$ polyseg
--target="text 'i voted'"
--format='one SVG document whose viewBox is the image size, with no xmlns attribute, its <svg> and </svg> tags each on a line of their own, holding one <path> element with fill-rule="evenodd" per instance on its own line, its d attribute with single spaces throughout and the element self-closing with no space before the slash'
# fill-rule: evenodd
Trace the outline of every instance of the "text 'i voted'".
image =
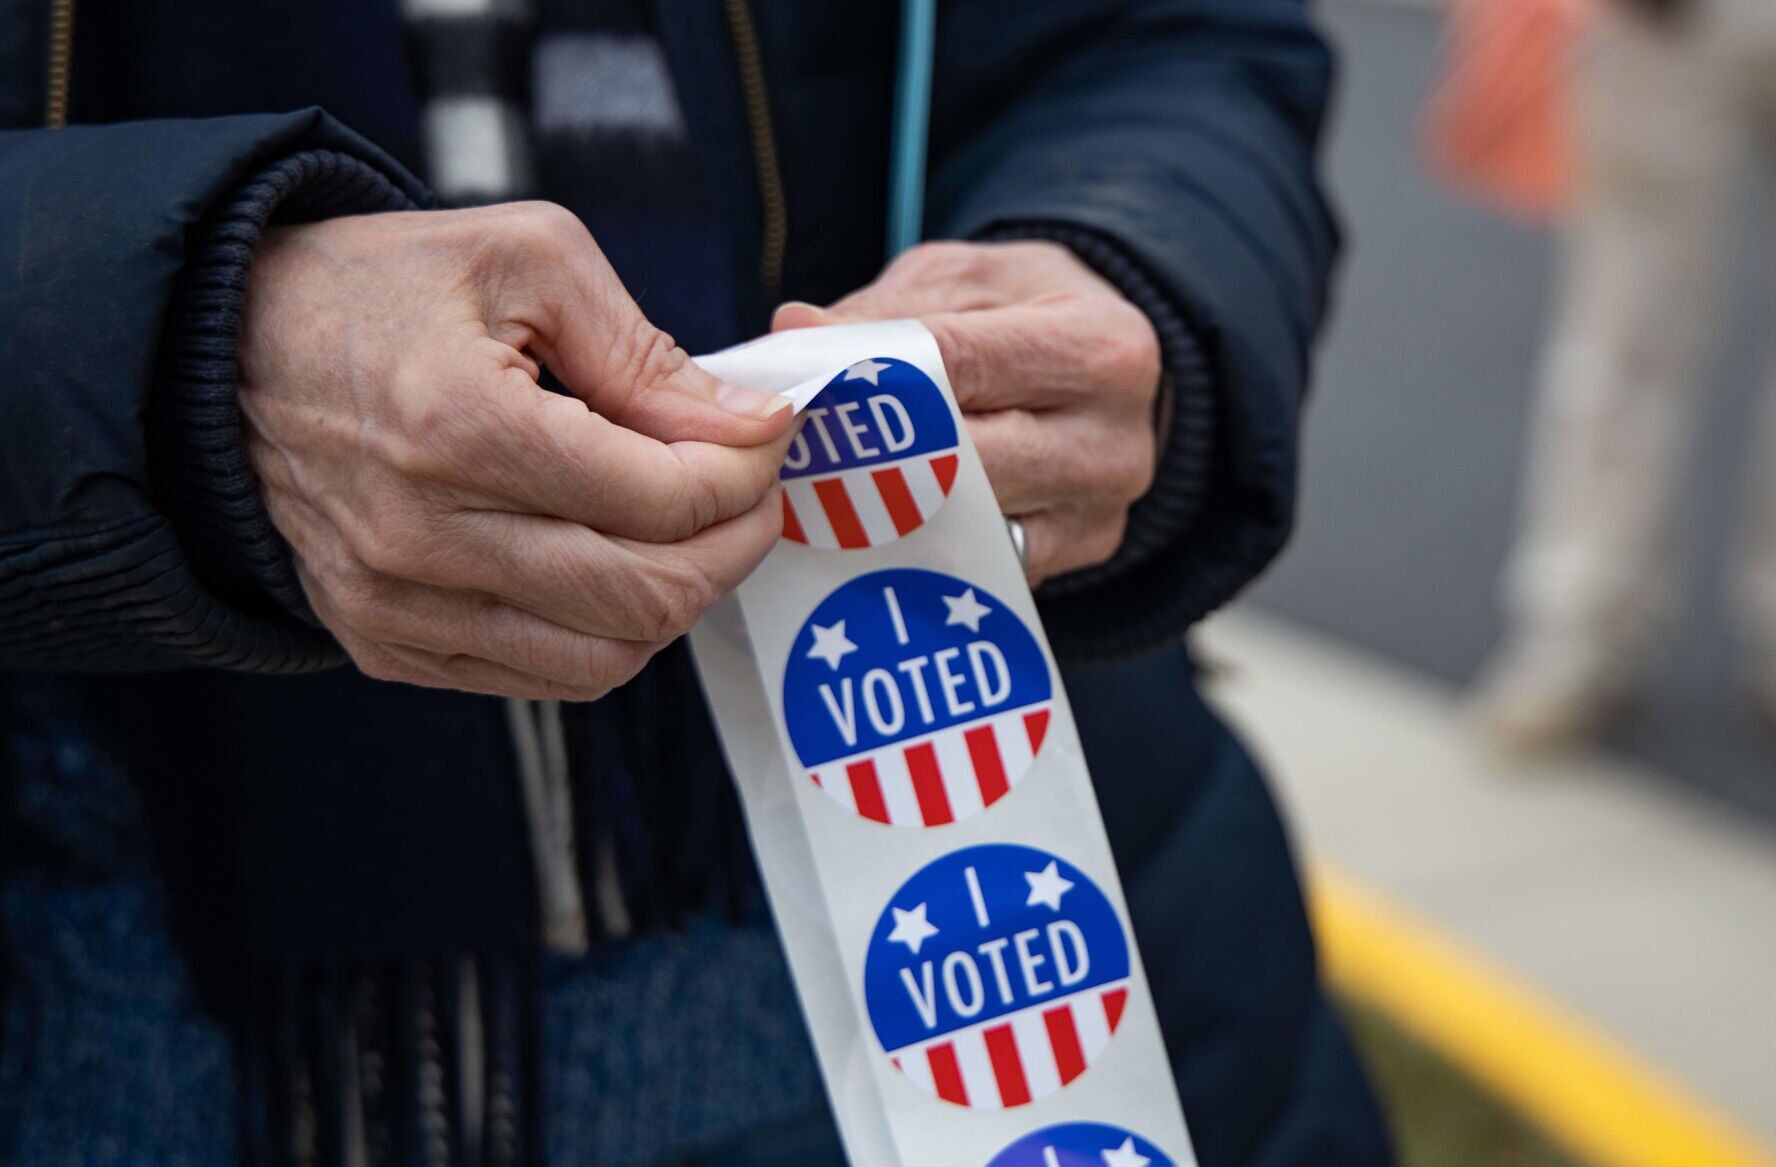
<svg viewBox="0 0 1776 1167">
<path fill-rule="evenodd" d="M 864 548 L 891 542 L 920 527 L 939 510 L 953 487 L 959 462 L 957 425 L 941 390 L 920 368 L 906 361 L 883 357 L 858 361 L 836 375 L 804 413 L 805 422 L 790 447 L 780 475 L 783 484 L 784 539 L 830 550 Z"/>
<path fill-rule="evenodd" d="M 1080 1122 L 1048 1127 L 1021 1138 L 992 1159 L 986 1167 L 1174 1167 L 1173 1160 L 1144 1138 L 1118 1127 L 1100 1123 Z"/>
<path fill-rule="evenodd" d="M 831 592 L 805 621 L 792 646 L 785 670 L 783 709 L 793 748 L 811 780 L 841 805 L 870 820 L 894 825 L 937 826 L 967 817 L 1004 797 L 1029 769 L 1047 736 L 1054 694 L 1048 661 L 1036 639 L 1015 613 L 988 592 L 953 576 L 917 569 L 893 569 L 862 575 Z"/>
<path fill-rule="evenodd" d="M 896 1068 L 927 1092 L 954 1104 L 977 1108 L 1017 1107 L 1063 1088 L 1106 1052 L 1126 1005 L 1131 962 L 1127 933 L 1111 902 L 1087 876 L 1055 855 L 1014 844 L 988 844 L 964 849 L 933 862 L 904 883 L 880 917 L 869 944 L 864 975 L 865 1003 L 873 1031 Z"/>
</svg>

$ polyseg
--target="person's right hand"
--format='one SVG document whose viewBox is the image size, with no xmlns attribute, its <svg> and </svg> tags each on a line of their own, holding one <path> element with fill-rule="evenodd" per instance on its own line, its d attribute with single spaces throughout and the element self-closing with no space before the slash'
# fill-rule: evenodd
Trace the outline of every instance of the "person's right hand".
<svg viewBox="0 0 1776 1167">
<path fill-rule="evenodd" d="M 782 527 L 774 486 L 793 423 L 782 399 L 717 381 L 646 320 L 577 218 L 557 206 L 532 203 L 471 210 L 352 217 L 269 231 L 252 266 L 239 349 L 244 442 L 272 521 L 293 546 L 298 575 L 314 610 L 364 673 L 377 678 L 529 698 L 592 699 L 623 683 L 745 577 L 770 550 Z M 562 396 L 538 387 L 539 362 L 576 395 Z"/>
</svg>

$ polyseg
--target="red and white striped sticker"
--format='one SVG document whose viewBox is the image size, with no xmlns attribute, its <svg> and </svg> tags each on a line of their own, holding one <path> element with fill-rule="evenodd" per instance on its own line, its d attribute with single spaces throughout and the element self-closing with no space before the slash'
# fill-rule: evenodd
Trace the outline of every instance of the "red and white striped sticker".
<svg viewBox="0 0 1776 1167">
<path fill-rule="evenodd" d="M 951 454 L 930 459 L 876 468 L 860 468 L 817 478 L 786 479 L 783 492 L 784 538 L 794 542 L 830 549 L 851 549 L 878 546 L 913 532 L 936 514 L 953 487 L 959 456 Z"/>
<path fill-rule="evenodd" d="M 942 506 L 954 486 L 959 463 L 957 425 L 939 388 L 921 369 L 907 362 L 887 357 L 859 360 L 838 373 L 804 412 L 804 424 L 788 451 L 782 472 L 785 540 L 819 548 L 847 550 L 880 546 L 906 536 L 929 521 Z"/>
<path fill-rule="evenodd" d="M 1086 992 L 1037 1011 L 1029 1011 L 950 1034 L 929 1043 L 900 1051 L 891 1058 L 892 1064 L 926 1092 L 948 1102 L 979 1109 L 1017 1107 L 1052 1094 L 1076 1079 L 1107 1050 L 1122 1017 L 1128 994 L 1125 984 Z"/>
<path fill-rule="evenodd" d="M 944 573 L 891 568 L 857 577 L 831 592 L 812 612 L 798 633 L 785 672 L 783 709 L 792 744 L 807 776 L 833 800 L 867 820 L 893 826 L 936 827 L 966 818 L 998 802 L 1030 772 L 1050 729 L 1055 692 L 1047 660 L 1035 638 L 1012 610 L 983 588 Z"/>
<path fill-rule="evenodd" d="M 1126 930 L 1117 911 L 1086 873 L 1051 852 L 1014 844 L 984 844 L 960 849 L 927 865 L 901 886 L 877 921 L 865 961 L 864 997 L 871 1024 L 892 1065 L 926 1092 L 957 1106 L 996 1110 L 1024 1105 L 1065 1088 L 1107 1053 L 1129 1003 L 1130 952 Z"/>
<path fill-rule="evenodd" d="M 808 776 L 839 804 L 872 821 L 899 826 L 937 826 L 963 819 L 998 801 L 1025 774 L 1041 746 L 1049 726 L 1050 710 L 1045 707 L 996 716 L 967 726 L 951 728 L 811 769 Z"/>
</svg>

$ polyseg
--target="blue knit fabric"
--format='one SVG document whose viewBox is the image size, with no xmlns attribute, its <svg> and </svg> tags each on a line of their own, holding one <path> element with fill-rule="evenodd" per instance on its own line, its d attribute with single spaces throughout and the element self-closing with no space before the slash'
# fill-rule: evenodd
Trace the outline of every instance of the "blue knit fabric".
<svg viewBox="0 0 1776 1167">
<path fill-rule="evenodd" d="M 4 1014 L 0 1019 L 0 1162 L 36 1165 L 216 1167 L 236 1162 L 232 1045 L 221 1028 L 198 1012 L 192 985 L 171 937 L 163 891 L 152 871 L 148 836 L 135 790 L 60 687 L 8 685 L 0 690 L 6 709 L 0 771 L 0 945 Z"/>
<path fill-rule="evenodd" d="M 4 1012 L 0 1032 L 0 1162 L 39 1165 L 214 1167 L 236 1163 L 236 1076 L 232 1041 L 222 1027 L 199 1011 L 186 966 L 174 942 L 164 892 L 154 872 L 141 804 L 127 776 L 60 685 L 9 684 L 0 694 L 6 700 L 0 922 Z M 584 960 L 557 960 L 545 970 L 545 1119 L 551 1164 L 614 1167 L 679 1161 L 689 1154 L 730 1143 L 749 1130 L 791 1122 L 821 1107 L 821 1085 L 778 942 L 766 922 L 739 928 L 707 917 L 675 932 L 603 950 Z"/>
<path fill-rule="evenodd" d="M 730 1142 L 749 1131 L 790 1121 L 822 1107 L 822 1086 L 778 940 L 768 926 L 737 928 L 707 917 L 685 928 L 584 960 L 557 963 L 550 971 L 545 1004 L 545 1101 L 550 1164 L 613 1167 L 657 1163 Z"/>
</svg>

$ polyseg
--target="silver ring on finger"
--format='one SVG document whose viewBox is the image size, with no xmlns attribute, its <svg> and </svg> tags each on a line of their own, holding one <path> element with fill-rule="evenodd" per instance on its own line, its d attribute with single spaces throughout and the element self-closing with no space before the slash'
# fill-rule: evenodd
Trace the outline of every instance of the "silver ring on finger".
<svg viewBox="0 0 1776 1167">
<path fill-rule="evenodd" d="M 1029 554 L 1027 533 L 1023 522 L 1016 517 L 1006 516 L 1005 521 L 1010 538 L 1021 568 L 1027 571 L 1029 564 Z"/>
</svg>

